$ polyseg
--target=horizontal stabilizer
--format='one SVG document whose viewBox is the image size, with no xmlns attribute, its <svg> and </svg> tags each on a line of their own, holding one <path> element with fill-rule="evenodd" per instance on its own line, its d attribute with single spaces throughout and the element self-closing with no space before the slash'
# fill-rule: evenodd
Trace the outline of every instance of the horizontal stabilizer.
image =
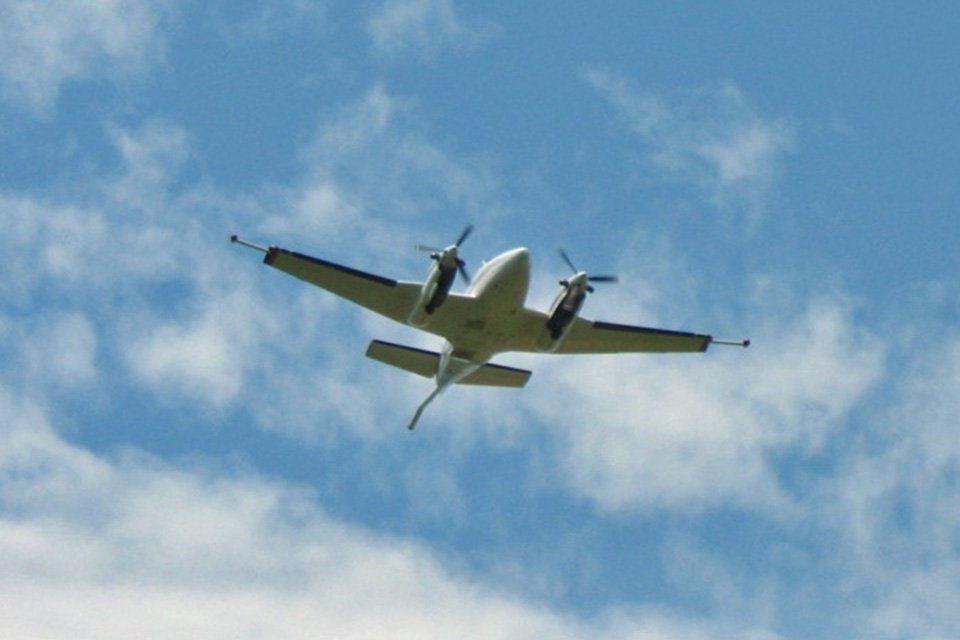
<svg viewBox="0 0 960 640">
<path fill-rule="evenodd" d="M 439 353 L 377 340 L 370 343 L 366 353 L 367 357 L 421 376 L 431 378 L 436 375 L 440 359 Z M 531 376 L 531 371 L 492 364 L 486 364 L 458 382 L 459 384 L 506 387 L 524 387 Z"/>
<path fill-rule="evenodd" d="M 532 373 L 528 370 L 517 369 L 495 364 L 485 364 L 485 365 L 459 382 L 459 384 L 521 388 L 526 385 Z"/>
<path fill-rule="evenodd" d="M 440 354 L 433 352 L 377 340 L 373 340 L 367 349 L 366 356 L 392 366 L 397 367 L 420 376 L 431 378 L 435 376 L 439 364 Z"/>
</svg>

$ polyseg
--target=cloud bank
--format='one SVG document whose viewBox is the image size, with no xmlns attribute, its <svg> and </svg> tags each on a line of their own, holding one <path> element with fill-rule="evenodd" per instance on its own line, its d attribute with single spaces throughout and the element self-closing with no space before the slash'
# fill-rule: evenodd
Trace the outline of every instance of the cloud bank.
<svg viewBox="0 0 960 640">
<path fill-rule="evenodd" d="M 104 78 L 116 80 L 139 74 L 163 57 L 164 42 L 160 27 L 174 3 L 161 0 L 104 0 L 96 2 L 5 0 L 0 5 L 0 93 L 7 101 L 38 114 L 47 114 L 55 103 L 64 85 L 68 82 Z"/>
</svg>

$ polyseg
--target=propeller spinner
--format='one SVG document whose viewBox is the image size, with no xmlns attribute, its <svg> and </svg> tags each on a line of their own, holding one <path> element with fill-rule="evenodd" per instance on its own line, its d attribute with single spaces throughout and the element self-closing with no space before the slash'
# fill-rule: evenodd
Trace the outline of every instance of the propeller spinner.
<svg viewBox="0 0 960 640">
<path fill-rule="evenodd" d="M 581 271 L 576 267 L 567 253 L 563 249 L 559 249 L 559 254 L 564 261 L 577 276 L 583 275 L 587 282 L 604 283 L 615 283 L 619 282 L 618 276 L 612 275 L 595 275 L 591 276 Z M 559 283 L 565 287 L 569 287 L 571 281 L 567 280 L 563 280 Z M 593 293 L 594 287 L 587 285 L 586 291 Z"/>
<path fill-rule="evenodd" d="M 431 258 L 439 263 L 441 267 L 444 271 L 457 269 L 465 280 L 469 283 L 471 279 L 466 269 L 466 263 L 458 255 L 458 250 L 461 244 L 470 236 L 474 229 L 472 224 L 466 226 L 455 243 L 449 246 L 444 249 L 440 249 L 426 245 L 420 244 L 416 246 L 418 250 L 430 253 Z"/>
</svg>

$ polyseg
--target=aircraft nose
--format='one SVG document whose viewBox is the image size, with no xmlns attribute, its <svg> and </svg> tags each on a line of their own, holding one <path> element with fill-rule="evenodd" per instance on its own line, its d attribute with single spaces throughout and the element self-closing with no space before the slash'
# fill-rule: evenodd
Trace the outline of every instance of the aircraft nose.
<svg viewBox="0 0 960 640">
<path fill-rule="evenodd" d="M 520 247 L 509 251 L 508 258 L 510 262 L 518 266 L 529 265 L 530 260 L 528 248 Z"/>
<path fill-rule="evenodd" d="M 530 257 L 528 249 L 524 247 L 519 247 L 508 252 L 506 259 L 507 264 L 510 271 L 517 272 L 528 273 L 530 266 Z"/>
</svg>

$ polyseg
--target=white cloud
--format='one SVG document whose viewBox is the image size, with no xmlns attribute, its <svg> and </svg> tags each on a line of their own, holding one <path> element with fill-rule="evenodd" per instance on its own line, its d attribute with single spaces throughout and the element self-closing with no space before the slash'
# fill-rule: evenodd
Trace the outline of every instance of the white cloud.
<svg viewBox="0 0 960 640">
<path fill-rule="evenodd" d="M 323 238 L 345 234 L 363 222 L 364 206 L 352 196 L 346 193 L 334 180 L 321 176 L 310 178 L 301 188 L 291 190 L 279 196 L 290 204 L 289 210 L 274 215 L 258 226 L 259 230 L 265 234 L 274 236 Z"/>
<path fill-rule="evenodd" d="M 0 595 L 5 603 L 0 632 L 5 637 L 83 638 L 176 637 L 234 638 L 238 637 L 443 638 L 471 636 L 489 638 L 589 638 L 638 637 L 671 640 L 737 637 L 772 638 L 772 634 L 719 621 L 687 620 L 668 611 L 615 609 L 591 621 L 563 614 L 488 581 L 445 566 L 445 560 L 415 542 L 332 520 L 298 488 L 242 474 L 180 469 L 133 451 L 110 461 L 61 441 L 37 407 L 14 399 L 0 387 L 0 555 L 7 559 L 0 574 Z"/>
<path fill-rule="evenodd" d="M 667 175 L 693 183 L 703 189 L 714 204 L 724 209 L 746 208 L 749 223 L 757 223 L 767 208 L 775 183 L 781 172 L 784 157 L 795 145 L 794 127 L 788 119 L 767 117 L 757 112 L 740 88 L 729 81 L 718 86 L 671 97 L 664 97 L 635 88 L 627 80 L 610 73 L 594 71 L 587 74 L 587 79 L 597 92 L 618 110 L 633 132 L 639 136 L 648 150 L 650 161 Z"/>
<path fill-rule="evenodd" d="M 389 95 L 382 85 L 375 85 L 358 101 L 341 109 L 333 118 L 325 122 L 318 134 L 318 138 L 312 150 L 315 155 L 311 155 L 311 159 L 337 158 L 350 155 L 361 151 L 381 137 L 395 121 L 398 112 L 407 107 L 404 103 Z"/>
<path fill-rule="evenodd" d="M 170 2 L 143 0 L 102 0 L 95 2 L 76 2 L 69 0 L 4 0 L 0 5 L 0 90 L 5 99 L 39 113 L 46 113 L 54 104 L 64 83 L 93 78 L 119 79 L 135 74 L 161 58 L 164 49 L 159 27 Z"/>
<path fill-rule="evenodd" d="M 300 29 L 315 29 L 321 27 L 326 23 L 328 8 L 327 3 L 322 0 L 273 0 L 262 4 L 258 9 L 257 15 L 242 22 L 238 28 L 241 34 L 263 39 L 268 39 Z"/>
<path fill-rule="evenodd" d="M 850 569 L 844 587 L 866 595 L 867 605 L 855 609 L 851 614 L 859 625 L 868 627 L 878 637 L 955 637 L 960 631 L 960 617 L 955 604 L 960 598 L 960 446 L 956 433 L 960 409 L 960 341 L 953 330 L 944 328 L 915 354 L 907 373 L 894 380 L 888 409 L 872 418 L 852 455 L 846 460 L 837 477 L 827 480 L 815 497 L 826 522 L 840 532 L 845 563 Z"/>
<path fill-rule="evenodd" d="M 265 233 L 321 238 L 335 233 L 339 248 L 352 247 L 349 257 L 357 267 L 356 260 L 376 256 L 376 265 L 383 270 L 386 258 L 392 268 L 409 265 L 416 254 L 410 249 L 418 242 L 441 244 L 451 241 L 469 220 L 476 223 L 497 217 L 505 208 L 498 200 L 498 182 L 482 160 L 454 158 L 423 135 L 424 124 L 419 120 L 415 102 L 390 94 L 382 85 L 376 85 L 356 101 L 325 117 L 313 141 L 302 154 L 307 169 L 305 177 L 282 197 L 283 205 L 260 226 Z M 413 227 L 426 230 L 427 236 L 409 231 Z"/>
<path fill-rule="evenodd" d="M 100 211 L 71 204 L 63 204 L 17 194 L 0 194 L 0 220 L 9 231 L 8 239 L 11 243 L 7 277 L 0 283 L 7 300 L 22 304 L 35 294 L 40 283 L 58 288 L 78 284 L 83 273 L 89 273 L 84 267 L 86 260 L 105 239 L 106 222 Z"/>
<path fill-rule="evenodd" d="M 74 311 L 49 313 L 37 318 L 0 317 L 0 336 L 13 352 L 6 355 L 6 365 L 12 378 L 17 379 L 27 388 L 37 391 L 54 389 L 80 389 L 94 381 L 97 372 L 96 363 L 97 337 L 95 329 L 91 322 L 84 314 Z"/>
<path fill-rule="evenodd" d="M 150 120 L 134 130 L 111 124 L 107 126 L 113 145 L 121 157 L 120 175 L 111 177 L 105 191 L 118 204 L 127 207 L 135 207 L 139 213 L 156 214 L 163 211 L 167 202 L 173 197 L 170 187 L 190 155 L 189 139 L 185 130 L 174 124 L 158 120 Z"/>
<path fill-rule="evenodd" d="M 179 201 L 169 185 L 187 154 L 186 138 L 180 129 L 166 124 L 149 123 L 139 130 L 111 129 L 123 162 L 116 175 L 90 182 L 94 186 L 55 200 L 12 194 L 0 198 L 0 219 L 12 229 L 11 272 L 2 285 L 8 298 L 23 308 L 23 327 L 15 331 L 25 372 L 61 385 L 91 382 L 95 374 L 94 359 L 98 334 L 109 342 L 108 352 L 118 345 L 141 379 L 154 386 L 165 382 L 192 397 L 202 396 L 219 406 L 236 395 L 239 382 L 249 365 L 244 350 L 253 344 L 258 315 L 256 301 L 236 291 L 237 278 L 220 259 L 228 252 L 227 231 L 216 237 L 221 247 L 214 249 L 201 226 L 192 219 L 197 200 Z M 184 287 L 185 298 L 165 308 L 151 299 L 150 287 L 172 282 Z M 194 310 L 184 326 L 173 324 L 168 317 L 189 314 L 192 303 Z M 43 291 L 61 302 L 56 306 L 37 295 Z"/>
<path fill-rule="evenodd" d="M 374 417 L 386 407 L 414 405 L 413 399 L 403 403 L 407 382 L 386 385 L 392 393 L 376 393 L 363 355 L 367 334 L 348 346 L 336 337 L 351 333 L 362 313 L 328 294 L 261 267 L 255 255 L 226 242 L 229 232 L 260 229 L 254 240 L 281 243 L 401 277 L 400 267 L 426 260 L 413 249 L 416 240 L 441 243 L 448 239 L 438 234 L 414 239 L 408 230 L 414 200 L 435 198 L 434 207 L 447 211 L 468 201 L 479 210 L 492 199 L 483 173 L 459 165 L 418 135 L 405 119 L 407 106 L 377 88 L 324 124 L 315 148 L 305 155 L 306 177 L 292 188 L 269 187 L 256 194 L 232 199 L 206 186 L 186 186 L 176 179 L 192 152 L 186 132 L 170 122 L 148 121 L 132 129 L 110 124 L 107 129 L 121 160 L 117 170 L 53 197 L 0 193 L 0 220 L 11 230 L 10 275 L 0 285 L 7 299 L 26 309 L 39 301 L 37 291 L 53 293 L 89 320 L 105 351 L 132 374 L 123 381 L 144 387 L 166 402 L 179 398 L 222 410 L 242 398 L 264 426 L 311 439 L 332 421 L 362 436 L 377 438 L 387 432 Z M 337 255 L 316 245 L 335 235 Z M 463 219 L 444 225 L 444 231 L 458 232 Z M 397 414 L 398 425 L 407 415 L 406 407 Z M 375 376 L 393 374 L 374 366 Z"/>
<path fill-rule="evenodd" d="M 459 48 L 476 45 L 489 37 L 494 30 L 492 26 L 468 24 L 458 15 L 452 0 L 386 0 L 369 21 L 367 27 L 376 48 L 383 53 L 394 56 L 410 52 L 421 59 L 432 60 L 442 48 L 449 47 Z"/>
<path fill-rule="evenodd" d="M 169 186 L 187 156 L 187 144 L 183 130 L 168 124 L 148 123 L 139 130 L 109 129 L 123 161 L 116 175 L 98 177 L 56 196 L 38 196 L 16 193 L 0 193 L 0 220 L 10 229 L 11 251 L 11 274 L 0 285 L 8 296 L 23 300 L 36 293 L 38 285 L 58 292 L 111 289 L 112 293 L 129 292 L 131 281 L 157 281 L 188 270 L 185 254 L 190 255 L 190 241 L 200 234 L 189 212 L 178 211 L 171 205 L 176 199 Z"/>
<path fill-rule="evenodd" d="M 258 321 L 260 308 L 257 300 L 242 292 L 219 294 L 207 292 L 199 309 L 191 312 L 185 320 L 168 321 L 153 319 L 143 325 L 142 320 L 127 330 L 132 333 L 125 340 L 125 356 L 132 370 L 146 385 L 164 393 L 172 391 L 179 396 L 208 401 L 218 408 L 237 398 L 249 369 L 254 363 L 251 353 L 259 353 L 258 344 L 268 333 L 264 322 Z"/>
<path fill-rule="evenodd" d="M 777 478 L 775 457 L 789 451 L 809 455 L 818 452 L 864 395 L 881 378 L 883 358 L 880 342 L 856 323 L 844 303 L 826 300 L 811 304 L 799 318 L 787 319 L 769 315 L 754 335 L 755 345 L 745 352 L 725 351 L 715 345 L 706 356 L 691 355 L 584 358 L 548 370 L 552 380 L 541 387 L 551 396 L 534 404 L 545 422 L 556 425 L 561 442 L 558 446 L 565 477 L 573 489 L 609 510 L 660 507 L 683 511 L 734 504 L 759 509 L 784 508 L 792 501 Z"/>
</svg>

